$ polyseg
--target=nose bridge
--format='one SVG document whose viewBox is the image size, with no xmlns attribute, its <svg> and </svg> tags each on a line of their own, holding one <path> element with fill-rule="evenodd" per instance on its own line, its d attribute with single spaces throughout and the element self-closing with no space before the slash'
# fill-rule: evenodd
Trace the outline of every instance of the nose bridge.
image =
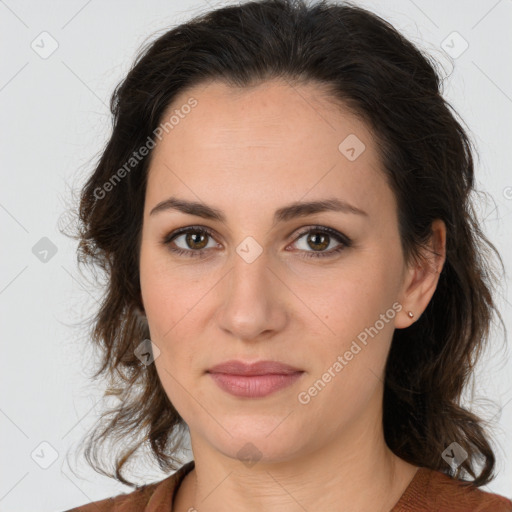
<svg viewBox="0 0 512 512">
<path fill-rule="evenodd" d="M 261 332 L 278 328 L 279 319 L 284 317 L 284 312 L 279 310 L 279 301 L 277 296 L 281 293 L 277 289 L 274 275 L 270 268 L 270 259 L 262 247 L 257 247 L 254 240 L 245 240 L 236 248 L 236 252 L 233 256 L 232 267 L 226 282 L 225 297 L 221 305 L 220 323 L 222 328 L 231 332 L 235 337 L 248 339 L 258 337 Z"/>
<path fill-rule="evenodd" d="M 269 299 L 272 292 L 271 287 L 268 282 L 268 275 L 271 271 L 268 269 L 269 261 L 268 255 L 263 249 L 257 248 L 254 242 L 242 242 L 236 249 L 236 254 L 233 255 L 232 270 L 229 280 L 229 299 L 233 298 L 236 303 L 242 305 L 247 301 L 251 303 L 254 308 L 260 307 Z"/>
<path fill-rule="evenodd" d="M 233 256 L 232 286 L 244 288 L 257 292 L 259 286 L 261 286 L 266 279 L 266 275 L 269 271 L 268 267 L 269 263 L 268 253 L 261 248 L 255 246 L 255 242 L 245 241 L 236 248 L 236 255 Z"/>
</svg>

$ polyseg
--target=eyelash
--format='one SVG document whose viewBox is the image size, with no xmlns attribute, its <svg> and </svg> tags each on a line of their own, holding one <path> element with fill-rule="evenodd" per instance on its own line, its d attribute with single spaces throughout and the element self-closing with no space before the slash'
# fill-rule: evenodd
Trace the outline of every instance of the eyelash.
<svg viewBox="0 0 512 512">
<path fill-rule="evenodd" d="M 352 240 L 335 230 L 327 227 L 319 226 L 312 226 L 300 232 L 294 242 L 298 241 L 302 236 L 311 232 L 329 235 L 341 244 L 336 248 L 328 252 L 304 251 L 307 253 L 300 256 L 304 258 L 320 258 L 333 257 L 345 249 L 352 246 Z M 180 256 L 195 257 L 203 258 L 208 249 L 194 250 L 188 250 L 170 247 L 170 243 L 176 238 L 182 234 L 195 233 L 205 234 L 214 239 L 213 233 L 209 229 L 198 226 L 190 226 L 185 228 L 181 228 L 165 236 L 162 241 L 162 244 L 168 247 L 170 251 Z"/>
</svg>

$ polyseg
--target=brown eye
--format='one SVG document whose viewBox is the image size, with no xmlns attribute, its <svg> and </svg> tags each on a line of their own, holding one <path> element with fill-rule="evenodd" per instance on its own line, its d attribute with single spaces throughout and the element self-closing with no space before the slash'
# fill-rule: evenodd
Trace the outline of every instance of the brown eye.
<svg viewBox="0 0 512 512">
<path fill-rule="evenodd" d="M 187 227 L 174 232 L 166 236 L 162 241 L 163 244 L 170 247 L 169 248 L 172 252 L 179 255 L 194 256 L 202 256 L 207 252 L 209 239 L 212 239 L 212 244 L 210 248 L 215 247 L 218 245 L 213 239 L 212 235 L 207 229 L 196 227 Z"/>
<path fill-rule="evenodd" d="M 307 243 L 315 250 L 323 250 L 329 246 L 329 236 L 324 234 L 320 233 L 311 232 L 307 237 Z"/>
<path fill-rule="evenodd" d="M 202 232 L 190 232 L 185 234 L 185 242 L 188 247 L 194 249 L 203 249 L 207 244 L 207 238 L 209 235 Z"/>
<path fill-rule="evenodd" d="M 296 240 L 295 244 L 303 238 L 306 242 L 299 248 L 303 254 L 301 255 L 306 258 L 313 257 L 328 257 L 333 256 L 351 246 L 352 242 L 349 238 L 335 230 L 325 227 L 314 227 L 302 232 Z M 324 250 L 330 246 L 333 241 L 335 246 L 328 251 Z"/>
</svg>

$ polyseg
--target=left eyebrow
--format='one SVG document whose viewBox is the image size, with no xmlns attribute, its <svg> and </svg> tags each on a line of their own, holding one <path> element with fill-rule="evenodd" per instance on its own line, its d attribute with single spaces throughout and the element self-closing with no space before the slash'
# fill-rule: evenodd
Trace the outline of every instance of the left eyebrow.
<svg viewBox="0 0 512 512">
<path fill-rule="evenodd" d="M 292 219 L 306 216 L 327 211 L 333 211 L 350 214 L 355 214 L 365 216 L 369 216 L 366 212 L 348 203 L 337 198 L 331 198 L 329 199 L 306 202 L 295 202 L 276 210 L 274 214 L 274 224 L 288 221 Z M 174 210 L 212 220 L 216 220 L 225 224 L 226 222 L 226 216 L 222 211 L 202 203 L 180 199 L 175 197 L 171 197 L 159 203 L 151 210 L 150 215 L 169 210 Z"/>
</svg>

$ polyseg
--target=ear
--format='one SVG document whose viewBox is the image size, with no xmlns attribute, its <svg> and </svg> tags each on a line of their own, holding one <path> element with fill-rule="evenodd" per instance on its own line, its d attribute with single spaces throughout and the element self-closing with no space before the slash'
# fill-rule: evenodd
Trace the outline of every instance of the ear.
<svg viewBox="0 0 512 512">
<path fill-rule="evenodd" d="M 440 274 L 444 265 L 446 257 L 446 227 L 444 221 L 437 219 L 432 223 L 431 230 L 432 234 L 427 247 L 422 252 L 421 257 L 419 262 L 411 262 L 410 266 L 406 269 L 399 299 L 402 309 L 395 318 L 395 328 L 405 328 L 409 326 L 418 319 L 427 307 L 436 289 Z M 413 319 L 408 316 L 409 311 L 413 313 Z"/>
</svg>

